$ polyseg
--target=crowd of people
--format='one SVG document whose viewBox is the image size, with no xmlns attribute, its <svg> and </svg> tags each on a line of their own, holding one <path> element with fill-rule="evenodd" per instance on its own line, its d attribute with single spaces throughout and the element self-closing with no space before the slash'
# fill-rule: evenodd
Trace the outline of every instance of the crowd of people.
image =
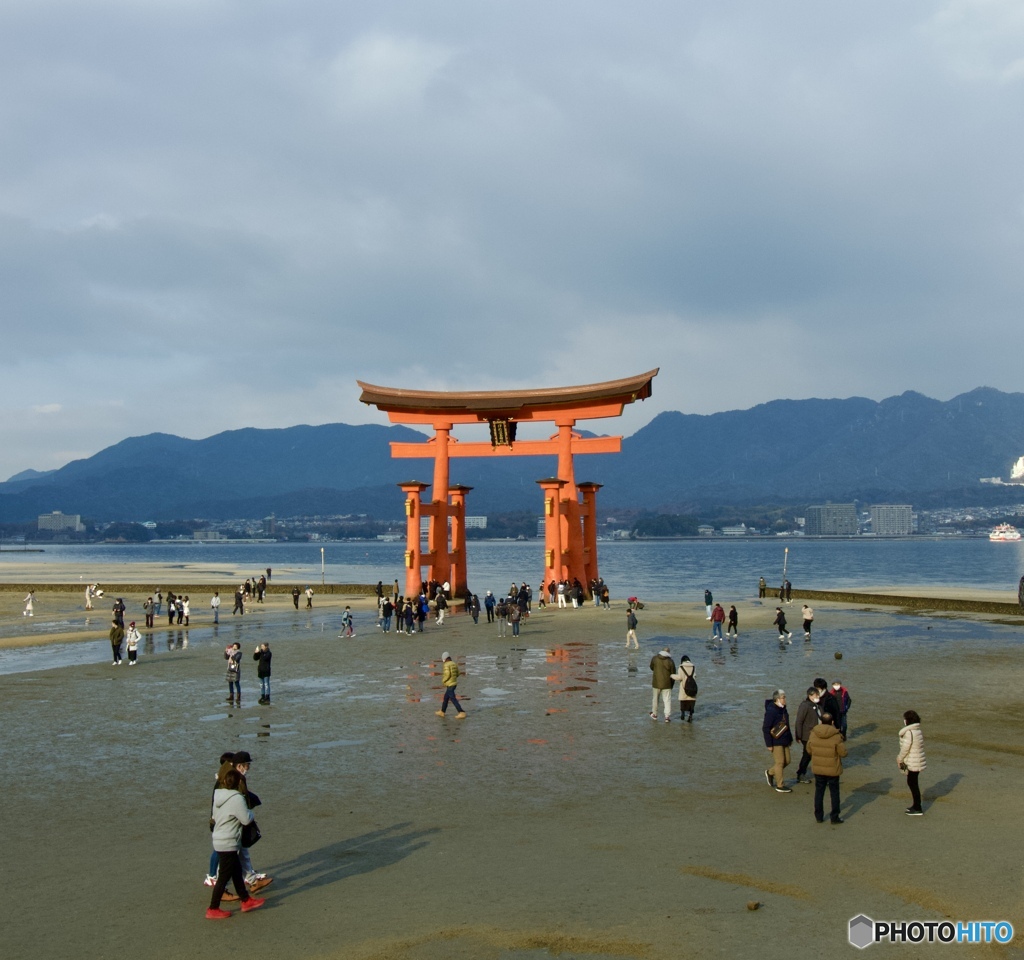
<svg viewBox="0 0 1024 960">
<path fill-rule="evenodd" d="M 795 727 L 791 725 L 786 692 L 781 689 L 775 690 L 771 698 L 766 700 L 762 730 L 765 745 L 774 763 L 763 772 L 769 787 L 782 794 L 793 793 L 784 778 L 784 771 L 791 761 L 791 746 L 795 742 L 800 744 L 803 752 L 798 767 L 796 780 L 797 784 L 811 784 L 806 774 L 809 767 L 814 776 L 813 814 L 818 823 L 824 822 L 824 795 L 827 788 L 830 796 L 830 822 L 837 825 L 844 822 L 841 816 L 840 780 L 843 770 L 842 759 L 847 756 L 848 714 L 853 700 L 840 680 L 827 681 L 821 677 L 814 679 L 798 709 Z M 925 769 L 926 761 L 920 715 L 909 709 L 903 715 L 904 724 L 899 733 L 899 748 L 896 759 L 897 766 L 906 776 L 912 802 L 905 812 L 910 816 L 923 816 L 918 774 Z"/>
</svg>

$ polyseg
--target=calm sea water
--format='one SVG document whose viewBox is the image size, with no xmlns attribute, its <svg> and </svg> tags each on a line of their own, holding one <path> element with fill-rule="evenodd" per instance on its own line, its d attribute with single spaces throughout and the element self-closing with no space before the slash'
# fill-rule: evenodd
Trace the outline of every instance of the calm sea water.
<svg viewBox="0 0 1024 960">
<path fill-rule="evenodd" d="M 600 570 L 614 597 L 634 594 L 651 599 L 701 599 L 705 586 L 724 596 L 751 596 L 762 574 L 772 587 L 781 582 L 784 562 L 793 586 L 811 589 L 860 589 L 884 586 L 950 586 L 1015 591 L 1024 570 L 1024 543 L 991 543 L 986 539 L 810 540 L 788 539 L 639 542 L 602 541 L 599 545 Z M 52 546 L 42 553 L 0 551 L 0 580 L 23 579 L 25 569 L 38 568 L 40 579 L 47 578 L 46 567 L 70 564 L 125 564 L 124 581 L 133 579 L 130 567 L 138 563 L 160 564 L 170 571 L 197 563 L 257 575 L 270 565 L 277 580 L 321 582 L 321 545 L 326 582 L 403 582 L 403 543 L 364 542 L 314 544 L 202 544 L 123 546 L 114 545 Z M 512 579 L 538 585 L 542 571 L 543 542 L 469 542 L 469 581 L 474 592 L 505 589 Z"/>
</svg>

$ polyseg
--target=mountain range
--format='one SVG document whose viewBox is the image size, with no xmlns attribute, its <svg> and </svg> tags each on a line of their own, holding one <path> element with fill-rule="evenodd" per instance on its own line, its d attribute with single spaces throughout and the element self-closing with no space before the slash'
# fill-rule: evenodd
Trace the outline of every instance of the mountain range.
<svg viewBox="0 0 1024 960">
<path fill-rule="evenodd" d="M 1024 490 L 979 484 L 980 477 L 1008 476 L 1011 464 L 1024 452 L 1024 394 L 980 388 L 943 402 L 910 392 L 878 402 L 863 398 L 772 401 L 746 410 L 700 415 L 666 411 L 623 441 L 621 454 L 576 457 L 576 478 L 604 484 L 598 500 L 602 510 L 625 509 L 698 513 L 712 506 L 758 504 L 799 505 L 826 501 L 907 502 L 920 506 L 947 503 L 1006 503 L 1024 500 Z M 358 513 L 387 519 L 402 515 L 402 495 L 395 484 L 412 479 L 431 481 L 432 460 L 392 460 L 389 441 L 422 441 L 425 435 L 402 426 L 328 424 L 277 429 L 238 429 L 195 441 L 161 433 L 131 438 L 51 472 L 23 471 L 0 486 L 0 522 L 26 522 L 55 509 L 96 520 L 222 519 Z M 536 479 L 555 473 L 555 457 L 453 459 L 450 481 L 474 487 L 467 503 L 469 514 L 541 509 Z"/>
</svg>

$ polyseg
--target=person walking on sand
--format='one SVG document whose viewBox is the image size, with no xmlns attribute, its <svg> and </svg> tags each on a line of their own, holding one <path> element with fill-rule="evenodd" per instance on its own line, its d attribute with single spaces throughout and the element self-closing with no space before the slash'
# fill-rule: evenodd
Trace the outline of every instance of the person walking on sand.
<svg viewBox="0 0 1024 960">
<path fill-rule="evenodd" d="M 271 696 L 270 689 L 272 653 L 268 642 L 263 642 L 254 650 L 253 659 L 258 662 L 257 673 L 261 686 L 261 695 L 258 702 L 265 705 L 270 703 Z"/>
<path fill-rule="evenodd" d="M 183 616 L 185 626 L 189 626 L 190 616 L 190 600 L 188 595 L 183 597 L 181 613 L 179 617 L 179 624 L 181 621 L 181 617 Z"/>
<path fill-rule="evenodd" d="M 663 647 L 661 651 L 654 656 L 649 664 L 652 672 L 652 706 L 650 716 L 653 721 L 658 719 L 658 704 L 660 699 L 663 709 L 665 723 L 669 723 L 671 719 L 671 692 L 674 682 L 671 676 L 676 673 L 676 667 L 667 647 Z"/>
<path fill-rule="evenodd" d="M 683 655 L 680 660 L 678 672 L 672 675 L 672 679 L 679 682 L 679 697 L 680 721 L 692 722 L 698 689 L 695 677 L 695 668 L 688 655 Z"/>
<path fill-rule="evenodd" d="M 92 601 L 95 585 L 91 584 L 85 588 L 85 610 L 89 611 L 93 609 Z"/>
<path fill-rule="evenodd" d="M 926 760 L 923 735 L 921 728 L 921 719 L 915 710 L 908 710 L 903 714 L 904 726 L 899 733 L 900 748 L 896 761 L 899 769 L 906 773 L 907 783 L 911 793 L 912 805 L 905 810 L 908 816 L 922 816 L 924 812 L 919 785 L 919 775 L 926 767 Z"/>
<path fill-rule="evenodd" d="M 137 649 L 141 636 L 133 620 L 129 625 L 128 629 L 125 634 L 125 643 L 128 654 L 128 660 L 129 666 L 135 665 L 137 661 Z"/>
<path fill-rule="evenodd" d="M 215 591 L 210 604 L 213 614 L 213 624 L 219 624 L 219 611 L 221 603 L 219 595 L 219 591 Z"/>
<path fill-rule="evenodd" d="M 23 616 L 32 617 L 34 616 L 34 591 L 30 590 L 24 601 L 25 606 L 23 612 Z"/>
<path fill-rule="evenodd" d="M 496 612 L 496 620 L 498 627 L 498 637 L 505 637 L 507 634 L 507 630 L 509 606 L 506 597 L 501 597 L 497 603 Z"/>
<path fill-rule="evenodd" d="M 307 585 L 305 591 L 304 591 L 306 599 L 306 609 L 312 609 L 313 606 L 312 601 L 314 593 L 311 586 Z"/>
<path fill-rule="evenodd" d="M 825 789 L 829 789 L 831 804 L 830 819 L 832 824 L 840 824 L 844 822 L 840 815 L 840 777 L 843 771 L 841 759 L 847 755 L 847 748 L 839 731 L 833 724 L 833 717 L 826 712 L 822 714 L 821 723 L 814 727 L 807 743 L 807 749 L 812 758 L 811 764 L 815 779 L 814 804 L 814 816 L 818 823 L 824 822 L 823 802 Z"/>
<path fill-rule="evenodd" d="M 705 589 L 704 594 L 704 601 L 706 609 L 706 619 L 711 622 L 712 619 L 713 603 L 713 597 L 712 593 L 709 589 Z"/>
<path fill-rule="evenodd" d="M 235 590 L 234 597 L 234 604 L 232 612 L 233 617 L 237 613 L 240 615 L 244 616 L 244 597 L 242 587 L 238 586 Z"/>
<path fill-rule="evenodd" d="M 635 649 L 639 649 L 639 645 L 636 632 L 638 621 L 634 611 L 631 607 L 627 609 L 626 616 L 627 630 L 625 647 L 629 650 L 631 641 Z"/>
<path fill-rule="evenodd" d="M 292 598 L 295 611 L 299 609 L 299 599 L 301 595 L 300 591 L 297 585 L 294 585 L 292 592 Z"/>
<path fill-rule="evenodd" d="M 230 879 L 241 902 L 241 911 L 248 912 L 263 906 L 266 900 L 251 896 L 245 885 L 240 856 L 242 829 L 253 821 L 253 814 L 239 788 L 242 778 L 237 770 L 226 771 L 222 779 L 223 786 L 215 790 L 213 804 L 213 821 L 212 844 L 218 856 L 217 877 L 212 891 L 210 905 L 206 912 L 206 919 L 225 919 L 231 917 L 231 912 L 219 909 L 225 887 Z"/>
<path fill-rule="evenodd" d="M 121 649 L 125 634 L 124 627 L 118 623 L 117 619 L 113 619 L 109 634 L 109 639 L 112 651 L 113 661 L 112 665 L 119 666 L 122 660 Z"/>
<path fill-rule="evenodd" d="M 792 634 L 788 631 L 785 614 L 780 605 L 776 610 L 776 617 L 773 622 L 778 628 L 780 642 L 784 639 L 791 640 Z"/>
<path fill-rule="evenodd" d="M 726 636 L 734 639 L 738 639 L 738 614 L 735 605 L 731 605 L 728 614 L 726 630 Z"/>
<path fill-rule="evenodd" d="M 143 604 L 143 608 L 145 617 L 145 628 L 153 628 L 154 624 L 154 611 L 155 605 L 152 596 L 149 596 Z"/>
<path fill-rule="evenodd" d="M 712 623 L 712 639 L 722 640 L 722 626 L 725 619 L 725 611 L 719 603 L 715 603 L 712 613 L 711 619 Z"/>
<path fill-rule="evenodd" d="M 447 599 L 443 590 L 439 590 L 435 601 L 436 617 L 436 624 L 443 627 L 446 612 L 448 604 Z"/>
<path fill-rule="evenodd" d="M 341 618 L 342 630 L 342 636 L 347 637 L 354 637 L 353 616 L 350 605 L 346 605 Z"/>
<path fill-rule="evenodd" d="M 790 747 L 793 741 L 788 711 L 786 705 L 786 695 L 784 690 L 778 689 L 773 692 L 771 699 L 765 701 L 765 710 L 762 730 L 765 745 L 774 760 L 774 766 L 765 770 L 764 774 L 768 785 L 780 793 L 791 793 L 792 789 L 785 786 L 784 777 L 784 768 L 790 764 Z"/>
<path fill-rule="evenodd" d="M 765 578 L 763 576 L 759 578 L 758 591 L 758 598 L 765 598 L 767 585 Z"/>
<path fill-rule="evenodd" d="M 456 719 L 464 719 L 466 714 L 458 700 L 455 693 L 460 673 L 458 665 L 453 661 L 448 652 L 444 652 L 442 656 L 443 668 L 442 681 L 445 691 L 441 708 L 435 712 L 437 716 L 444 717 L 450 701 L 457 712 Z"/>
<path fill-rule="evenodd" d="M 802 607 L 803 628 L 805 636 L 805 640 L 811 640 L 811 629 L 814 616 L 813 610 L 809 605 L 805 604 Z"/>
</svg>

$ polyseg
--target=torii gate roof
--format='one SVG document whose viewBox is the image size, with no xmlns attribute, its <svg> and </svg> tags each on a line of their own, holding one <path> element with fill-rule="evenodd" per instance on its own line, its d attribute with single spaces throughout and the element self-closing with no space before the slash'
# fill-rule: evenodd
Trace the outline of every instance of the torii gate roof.
<svg viewBox="0 0 1024 960">
<path fill-rule="evenodd" d="M 659 367 L 637 376 L 587 385 L 507 391 L 448 392 L 413 390 L 379 386 L 357 381 L 362 390 L 360 401 L 389 413 L 392 422 L 416 422 L 439 417 L 456 421 L 483 421 L 493 419 L 546 420 L 559 413 L 573 413 L 581 417 L 603 417 L 620 415 L 625 404 L 652 396 L 652 383 Z"/>
</svg>

